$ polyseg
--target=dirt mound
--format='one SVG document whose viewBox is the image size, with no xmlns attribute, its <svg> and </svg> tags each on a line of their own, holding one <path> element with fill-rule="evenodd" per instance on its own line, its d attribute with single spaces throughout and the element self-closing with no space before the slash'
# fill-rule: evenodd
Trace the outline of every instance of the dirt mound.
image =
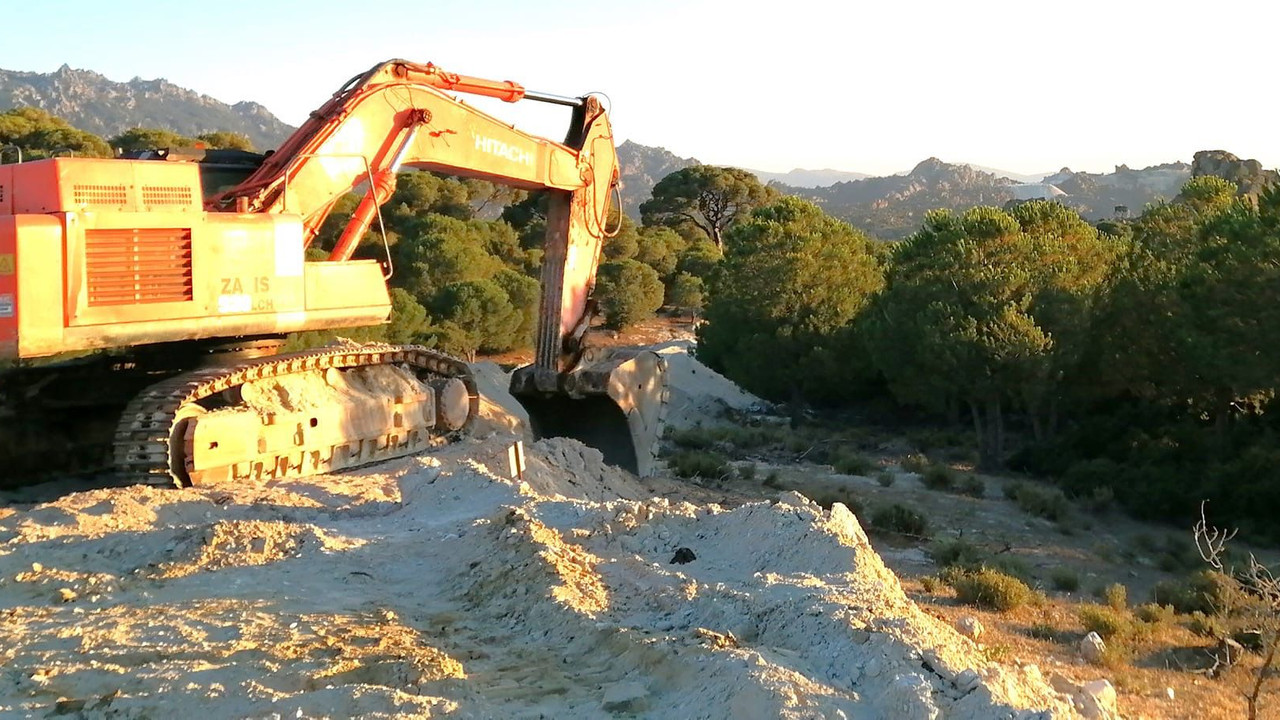
<svg viewBox="0 0 1280 720">
<path fill-rule="evenodd" d="M 987 663 L 975 645 L 915 608 L 869 545 L 855 517 L 839 504 L 827 512 L 795 493 L 734 508 L 653 495 L 654 485 L 602 464 L 598 453 L 568 439 L 531 443 L 524 480 L 500 478 L 474 458 L 502 452 L 513 437 L 497 433 L 457 443 L 432 457 L 403 459 L 368 470 L 238 490 L 122 488 L 77 494 L 0 516 L 0 657 L 10 681 L 0 688 L 0 715 L 78 711 L 88 718 L 152 716 L 253 717 L 600 717 L 615 713 L 644 717 L 771 718 L 965 718 L 1070 716 L 1069 705 L 1033 672 Z M 692 562 L 672 564 L 678 547 L 693 552 Z"/>
<path fill-rule="evenodd" d="M 691 353 L 694 344 L 688 341 L 674 341 L 652 348 L 666 359 L 668 371 L 669 397 L 666 419 L 668 425 L 679 428 L 722 422 L 726 410 L 748 411 L 766 408 L 768 404 L 758 397 L 743 390 L 731 381 L 700 362 Z"/>
</svg>

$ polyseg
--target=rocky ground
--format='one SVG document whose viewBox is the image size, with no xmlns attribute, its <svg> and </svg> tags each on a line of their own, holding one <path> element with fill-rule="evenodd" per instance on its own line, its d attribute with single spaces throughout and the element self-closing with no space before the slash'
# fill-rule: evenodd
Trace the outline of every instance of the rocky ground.
<svg viewBox="0 0 1280 720">
<path fill-rule="evenodd" d="M 527 469 L 521 479 L 507 476 L 506 449 L 521 437 L 519 412 L 504 391 L 498 366 L 480 365 L 486 419 L 472 436 L 429 457 L 403 459 L 353 472 L 257 487 L 61 489 L 45 502 L 8 502 L 0 511 L 0 717 L 161 718 L 427 717 L 526 718 L 991 718 L 1072 717 L 1078 708 L 1099 717 L 1089 693 L 1055 691 L 1034 665 L 993 662 L 968 638 L 918 608 L 870 545 L 857 519 L 840 503 L 826 510 L 793 491 L 748 501 L 667 477 L 642 481 L 602 464 L 596 452 L 560 438 L 526 444 Z M 673 416 L 681 423 L 750 398 L 672 348 Z"/>
</svg>

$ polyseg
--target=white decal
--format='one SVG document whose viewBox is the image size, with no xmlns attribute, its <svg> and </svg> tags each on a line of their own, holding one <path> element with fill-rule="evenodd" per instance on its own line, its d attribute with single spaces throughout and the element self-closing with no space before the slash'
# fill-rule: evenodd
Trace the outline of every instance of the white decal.
<svg viewBox="0 0 1280 720">
<path fill-rule="evenodd" d="M 531 152 L 492 138 L 475 135 L 475 148 L 483 152 L 501 157 L 510 161 L 531 166 L 534 166 L 534 158 Z"/>
<path fill-rule="evenodd" d="M 275 231 L 275 275 L 283 277 L 302 277 L 304 256 L 302 228 L 300 223 L 281 221 L 276 223 Z"/>
<path fill-rule="evenodd" d="M 252 311 L 252 297 L 247 294 L 218 295 L 218 312 L 223 314 L 238 313 L 246 313 Z"/>
<path fill-rule="evenodd" d="M 13 294 L 0 294 L 0 318 L 10 318 L 14 317 L 15 311 L 15 299 Z"/>
</svg>

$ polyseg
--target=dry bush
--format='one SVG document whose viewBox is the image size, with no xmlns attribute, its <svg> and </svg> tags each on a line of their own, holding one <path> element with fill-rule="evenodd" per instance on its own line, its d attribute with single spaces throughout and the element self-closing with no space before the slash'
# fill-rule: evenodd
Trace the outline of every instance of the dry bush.
<svg viewBox="0 0 1280 720">
<path fill-rule="evenodd" d="M 928 538 L 930 531 L 928 520 L 920 513 L 906 506 L 895 504 L 878 508 L 871 517 L 872 529 L 920 538 Z"/>
<path fill-rule="evenodd" d="M 1053 589 L 1065 592 L 1074 592 L 1078 591 L 1080 584 L 1080 579 L 1078 573 L 1070 568 L 1064 567 L 1060 567 L 1053 570 L 1050 580 Z"/>
<path fill-rule="evenodd" d="M 864 456 L 852 450 L 845 448 L 841 448 L 836 452 L 832 462 L 833 467 L 837 473 L 846 475 L 867 476 L 876 468 L 876 464 Z"/>
<path fill-rule="evenodd" d="M 1019 483 L 1015 489 L 1013 499 L 1020 509 L 1032 515 L 1056 522 L 1066 519 L 1070 513 L 1071 507 L 1069 502 L 1061 490 L 1054 488 L 1043 488 L 1027 483 Z"/>
<path fill-rule="evenodd" d="M 919 474 L 923 474 L 926 469 L 930 467 L 930 462 L 926 456 L 919 453 L 906 456 L 900 464 L 904 471 Z"/>
<path fill-rule="evenodd" d="M 953 540 L 936 542 L 929 549 L 930 558 L 941 568 L 959 568 L 965 570 L 976 570 L 983 567 L 989 555 L 976 545 L 961 538 Z"/>
<path fill-rule="evenodd" d="M 1034 591 L 1019 579 L 995 570 L 983 569 L 972 572 L 951 573 L 948 581 L 956 591 L 957 598 L 960 602 L 987 609 L 1005 612 L 1038 601 L 1038 597 Z"/>
<path fill-rule="evenodd" d="M 1157 603 L 1145 603 L 1135 608 L 1134 613 L 1137 618 L 1146 623 L 1155 625 L 1171 623 L 1176 618 L 1176 612 L 1172 606 L 1156 604 Z"/>
<path fill-rule="evenodd" d="M 1105 640 L 1127 639 L 1135 634 L 1134 620 L 1125 612 L 1103 605 L 1083 605 L 1078 610 L 1078 615 L 1086 632 L 1096 632 Z"/>
<path fill-rule="evenodd" d="M 969 497 L 980 498 L 985 497 L 986 486 L 984 482 L 975 475 L 969 474 L 960 481 L 957 487 L 958 492 Z"/>
<path fill-rule="evenodd" d="M 724 456 L 715 452 L 703 450 L 680 450 L 669 456 L 668 461 L 669 466 L 677 476 L 688 478 L 698 477 L 706 479 L 714 479 L 727 478 L 733 474 L 733 468 Z"/>
<path fill-rule="evenodd" d="M 928 467 L 922 475 L 921 479 L 926 488 L 933 490 L 949 491 L 956 485 L 956 472 L 951 468 L 942 464 L 935 464 Z"/>
<path fill-rule="evenodd" d="M 946 585 L 944 581 L 936 576 L 923 576 L 919 581 L 924 591 L 932 595 L 937 595 Z"/>
<path fill-rule="evenodd" d="M 1201 558 L 1220 576 L 1220 581 L 1225 583 L 1224 605 L 1218 609 L 1218 618 L 1232 621 L 1235 630 L 1246 630 L 1257 636 L 1256 645 L 1263 659 L 1253 676 L 1252 682 L 1245 692 L 1249 720 L 1256 720 L 1263 688 L 1267 680 L 1273 676 L 1276 657 L 1280 647 L 1280 580 L 1251 553 L 1244 567 L 1236 568 L 1226 564 L 1228 543 L 1236 537 L 1236 531 L 1208 526 L 1203 502 L 1200 519 L 1193 528 L 1194 539 Z M 1231 664 L 1231 659 L 1218 657 L 1218 664 Z"/>
<path fill-rule="evenodd" d="M 1120 583 L 1114 583 L 1105 587 L 1102 592 L 1102 597 L 1108 606 L 1117 611 L 1124 611 L 1128 606 L 1128 594 L 1127 587 Z"/>
</svg>

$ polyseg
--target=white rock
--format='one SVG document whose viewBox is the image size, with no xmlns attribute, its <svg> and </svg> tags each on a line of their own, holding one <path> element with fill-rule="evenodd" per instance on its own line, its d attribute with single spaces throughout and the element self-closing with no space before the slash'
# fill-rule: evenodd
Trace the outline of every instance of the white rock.
<svg viewBox="0 0 1280 720">
<path fill-rule="evenodd" d="M 958 691 L 965 694 L 975 689 L 981 682 L 981 676 L 973 669 L 966 669 L 957 675 L 953 680 L 953 684 Z"/>
<path fill-rule="evenodd" d="M 960 633 L 971 640 L 977 641 L 984 631 L 984 627 L 977 618 L 971 616 L 967 616 L 958 620 L 957 624 L 957 628 Z"/>
<path fill-rule="evenodd" d="M 1171 687 L 1166 687 L 1165 694 L 1168 700 L 1173 701 L 1175 698 L 1175 690 Z"/>
<path fill-rule="evenodd" d="M 1097 664 L 1102 661 L 1107 646 L 1097 632 L 1091 632 L 1080 642 L 1080 653 L 1085 660 L 1091 663 Z"/>
<path fill-rule="evenodd" d="M 1056 692 L 1073 697 L 1081 691 L 1081 686 L 1068 678 L 1058 673 L 1053 673 L 1050 678 L 1050 684 Z"/>
<path fill-rule="evenodd" d="M 602 702 L 603 710 L 614 712 L 631 712 L 643 710 L 644 701 L 648 694 L 644 686 L 637 682 L 631 681 L 623 681 L 606 686 Z"/>
<path fill-rule="evenodd" d="M 1112 720 L 1119 717 L 1116 692 L 1109 680 L 1101 679 L 1085 683 L 1075 698 L 1076 704 L 1082 716 L 1090 720 Z"/>
<path fill-rule="evenodd" d="M 883 716 L 905 720 L 936 720 L 941 717 L 941 713 L 932 700 L 932 687 L 928 681 L 919 674 L 909 673 L 894 678 L 881 698 Z"/>
</svg>

